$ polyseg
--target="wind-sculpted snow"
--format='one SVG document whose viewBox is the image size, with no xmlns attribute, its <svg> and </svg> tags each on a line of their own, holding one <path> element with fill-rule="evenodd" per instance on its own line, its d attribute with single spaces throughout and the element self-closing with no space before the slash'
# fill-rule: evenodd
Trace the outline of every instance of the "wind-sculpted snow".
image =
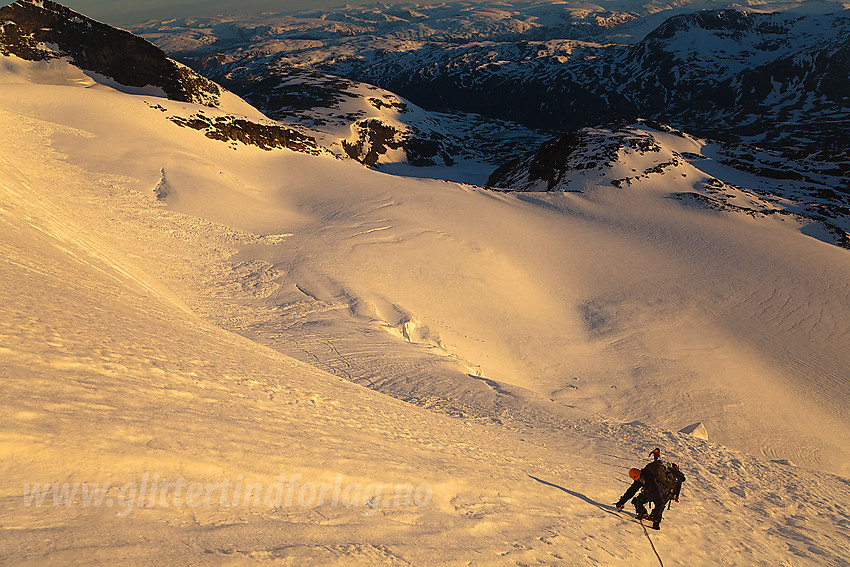
<svg viewBox="0 0 850 567">
<path fill-rule="evenodd" d="M 1 335 L 2 447 L 16 458 L 3 460 L 0 495 L 5 503 L 2 558 L 12 563 L 103 559 L 129 564 L 230 561 L 363 564 L 384 563 L 542 563 L 650 564 L 657 559 L 640 526 L 610 504 L 627 488 L 627 468 L 642 465 L 654 445 L 688 475 L 681 498 L 651 537 L 656 551 L 666 563 L 750 565 L 841 565 L 847 561 L 850 489 L 846 479 L 792 465 L 787 451 L 772 462 L 639 422 L 624 423 L 569 408 L 596 387 L 587 374 L 555 404 L 494 379 L 470 379 L 464 388 L 453 356 L 433 364 L 434 338 L 451 348 L 447 326 L 469 333 L 463 319 L 436 320 L 428 308 L 416 316 L 393 301 L 342 293 L 316 271 L 319 251 L 333 246 L 347 232 L 349 264 L 360 264 L 371 247 L 390 270 L 410 269 L 400 222 L 432 208 L 416 204 L 426 193 L 469 210 L 503 217 L 503 230 L 528 215 L 552 229 L 547 209 L 438 182 L 398 181 L 328 157 L 271 153 L 247 145 L 234 152 L 221 143 L 173 126 L 142 98 L 111 91 L 6 83 L 0 89 L 0 159 Z M 603 297 L 593 302 L 597 331 L 615 341 L 628 319 Z M 372 498 L 377 486 L 429 486 L 431 497 L 405 503 Z M 408 398 L 416 407 L 341 379 L 347 373 L 356 382 Z M 807 445 L 792 459 L 805 466 L 816 456 Z M 770 236 L 796 247 L 804 241 L 772 230 Z M 711 437 L 724 436 L 722 423 L 706 418 Z M 375 196 L 352 212 L 353 203 L 362 201 L 368 184 Z M 167 176 L 168 194 L 161 200 L 154 192 Z M 451 243 L 457 234 L 442 233 L 433 242 Z M 308 366 L 279 353 L 298 351 Z M 247 227 L 239 228 L 196 215 L 200 213 Z M 758 296 L 754 303 L 767 310 L 775 303 Z M 108 159 L 119 147 L 130 159 Z M 284 203 L 295 197 L 302 217 Z M 232 327 L 252 342 L 211 323 Z M 497 283 L 499 272 L 489 271 L 489 286 Z M 460 260 L 480 263 L 470 250 Z"/>
<path fill-rule="evenodd" d="M 401 163 L 411 123 L 445 133 L 448 121 L 384 90 L 351 82 L 297 119 L 295 82 L 287 122 L 275 123 L 232 94 L 225 110 L 163 98 L 158 89 L 127 88 L 59 59 L 37 61 L 0 55 L 0 455 L 0 562 L 16 563 L 195 564 L 199 563 L 348 564 L 737 565 L 845 566 L 850 558 L 850 511 L 849 452 L 850 261 L 818 214 L 847 211 L 834 181 L 842 174 L 753 147 L 721 145 L 652 121 L 583 128 L 537 148 L 538 132 L 516 132 L 514 153 L 530 152 L 493 179 L 510 179 L 511 191 L 385 174 L 340 156 L 347 141 L 353 155 L 386 171 Z M 665 512 L 660 532 L 648 531 L 611 505 L 629 485 L 627 469 L 644 464 L 655 446 L 688 475 L 680 501 Z M 373 119 L 398 131 L 376 144 L 362 125 Z M 298 135 L 313 120 L 319 151 Z M 498 140 L 499 122 L 489 122 L 489 141 Z"/>
<path fill-rule="evenodd" d="M 811 390 L 794 402 L 807 404 L 809 415 L 844 416 L 846 393 L 840 379 L 845 328 L 820 311 L 824 305 L 844 304 L 825 269 L 844 270 L 846 252 L 798 233 L 828 238 L 799 223 L 766 222 L 744 215 L 720 216 L 672 198 L 710 180 L 683 156 L 701 151 L 703 142 L 683 134 L 646 129 L 632 131 L 623 161 L 616 135 L 599 128 L 594 135 L 608 148 L 597 162 L 618 158 L 613 164 L 593 170 L 581 193 L 505 194 L 440 182 L 417 181 L 376 174 L 348 160 L 225 144 L 191 128 L 179 128 L 168 116 L 191 121 L 199 109 L 138 94 L 127 98 L 136 127 L 117 117 L 96 128 L 105 141 L 129 129 L 137 132 L 131 159 L 109 163 L 142 182 L 151 199 L 183 213 L 275 238 L 248 241 L 232 268 L 210 268 L 208 286 L 217 290 L 192 292 L 192 308 L 224 326 L 347 379 L 423 405 L 465 415 L 494 415 L 501 421 L 522 412 L 526 396 L 631 420 L 636 416 L 677 430 L 698 421 L 706 422 L 712 439 L 757 453 L 766 452 L 784 458 L 842 466 L 842 452 L 833 440 L 843 427 L 819 427 L 815 421 L 781 423 L 784 433 L 741 434 L 739 419 L 772 424 L 791 409 L 785 384 L 805 379 Z M 768 400 L 737 390 L 737 375 L 776 393 Z M 657 407 L 641 392 L 644 379 L 665 391 L 670 403 Z M 87 158 L 74 146 L 79 162 L 111 155 L 113 143 L 91 144 Z M 719 265 L 743 282 L 725 304 L 727 277 L 716 278 Z M 128 96 L 113 90 L 74 89 L 87 99 Z M 757 201 L 729 186 L 728 202 L 755 208 Z M 791 291 L 804 280 L 812 296 L 794 291 L 791 318 L 780 317 Z M 774 295 L 760 296 L 765 272 L 777 278 Z M 686 335 L 696 354 L 670 346 Z M 742 180 L 712 172 L 713 177 L 744 188 Z M 205 109 L 206 124 L 216 124 L 219 111 Z M 9 93 L 25 92 L 28 82 L 11 83 Z M 167 277 L 182 289 L 180 271 Z M 35 84 L 46 92 L 68 86 Z M 805 267 L 799 265 L 799 249 L 807 249 Z M 53 102 L 56 113 L 78 114 Z M 757 344 L 763 352 L 758 358 L 746 353 Z M 705 396 L 718 396 L 722 402 L 704 404 Z M 716 351 L 736 353 L 718 361 Z M 218 243 L 210 249 L 225 249 L 233 244 Z M 729 254 L 741 257 L 730 265 Z"/>
</svg>

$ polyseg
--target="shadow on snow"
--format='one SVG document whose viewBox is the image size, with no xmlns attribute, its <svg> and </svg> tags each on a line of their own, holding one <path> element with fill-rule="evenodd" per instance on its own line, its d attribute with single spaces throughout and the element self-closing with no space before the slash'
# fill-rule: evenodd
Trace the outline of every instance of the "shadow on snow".
<svg viewBox="0 0 850 567">
<path fill-rule="evenodd" d="M 616 508 L 612 505 L 608 505 L 600 503 L 580 493 L 572 491 L 563 487 L 541 479 L 529 474 L 528 476 L 534 480 L 542 484 L 556 488 L 587 503 L 592 505 L 607 513 L 611 514 L 619 518 L 622 517 L 616 512 Z"/>
</svg>

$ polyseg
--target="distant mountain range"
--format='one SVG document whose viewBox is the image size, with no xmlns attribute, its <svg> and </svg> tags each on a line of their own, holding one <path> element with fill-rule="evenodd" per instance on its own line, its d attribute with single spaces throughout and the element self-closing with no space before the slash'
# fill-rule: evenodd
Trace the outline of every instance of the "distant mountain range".
<svg viewBox="0 0 850 567">
<path fill-rule="evenodd" d="M 614 171 L 623 158 L 624 128 L 640 120 L 706 140 L 713 164 L 727 168 L 712 181 L 777 197 L 749 208 L 718 202 L 712 185 L 685 186 L 675 193 L 700 193 L 699 205 L 751 214 L 773 214 L 780 210 L 825 224 L 827 240 L 848 247 L 850 208 L 850 12 L 839 5 L 819 5 L 819 13 L 808 13 L 812 6 L 777 6 L 785 11 L 722 8 L 722 4 L 645 5 L 621 3 L 616 11 L 580 10 L 567 5 L 527 2 L 505 4 L 460 2 L 434 6 L 356 7 L 268 16 L 262 19 L 180 20 L 147 24 L 136 30 L 200 72 L 224 84 L 272 116 L 334 133 L 324 145 L 344 148 L 344 153 L 373 167 L 400 161 L 413 166 L 451 166 L 466 159 L 492 165 L 491 172 L 475 182 L 513 190 L 575 190 L 587 183 L 587 171 L 606 170 L 601 179 L 628 185 L 632 177 Z M 707 155 L 678 158 L 705 169 Z"/>
<path fill-rule="evenodd" d="M 265 110 L 286 110 L 292 99 L 292 87 L 254 89 L 258 75 L 268 83 L 309 70 L 373 84 L 429 109 L 470 112 L 543 130 L 568 130 L 640 117 L 658 120 L 696 135 L 762 147 L 798 160 L 822 162 L 843 179 L 841 190 L 850 188 L 850 13 L 839 4 L 815 7 L 832 13 L 803 13 L 811 4 L 790 11 L 767 13 L 747 9 L 696 10 L 707 4 L 668 5 L 621 3 L 612 10 L 574 9 L 570 5 L 524 2 L 510 4 L 460 2 L 435 6 L 353 7 L 270 17 L 263 19 L 179 20 L 141 26 L 135 30 L 207 76 L 226 84 Z"/>
</svg>

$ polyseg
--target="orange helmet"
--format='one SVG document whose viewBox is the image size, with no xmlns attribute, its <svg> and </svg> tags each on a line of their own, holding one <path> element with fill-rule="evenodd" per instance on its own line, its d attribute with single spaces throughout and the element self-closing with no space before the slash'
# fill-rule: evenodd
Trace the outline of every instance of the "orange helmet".
<svg viewBox="0 0 850 567">
<path fill-rule="evenodd" d="M 655 448 L 654 450 L 650 452 L 650 456 L 653 456 L 655 460 L 661 459 L 660 458 L 660 450 L 659 448 Z"/>
<path fill-rule="evenodd" d="M 633 480 L 637 480 L 640 478 L 641 472 L 639 469 L 633 468 L 629 470 L 629 477 Z"/>
</svg>

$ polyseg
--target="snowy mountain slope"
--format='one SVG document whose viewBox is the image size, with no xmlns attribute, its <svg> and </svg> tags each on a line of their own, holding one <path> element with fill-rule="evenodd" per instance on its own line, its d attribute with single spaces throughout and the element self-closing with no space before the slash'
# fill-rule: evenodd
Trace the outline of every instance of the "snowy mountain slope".
<svg viewBox="0 0 850 567">
<path fill-rule="evenodd" d="M 837 316 L 845 303 L 839 291 L 847 265 L 846 252 L 797 233 L 798 227 L 706 216 L 662 195 L 649 199 L 638 193 L 586 199 L 568 194 L 528 199 L 442 183 L 420 182 L 379 175 L 326 157 L 317 166 L 310 156 L 284 155 L 272 163 L 172 122 L 166 117 L 180 114 L 188 121 L 197 111 L 166 100 L 134 97 L 134 127 L 125 121 L 78 125 L 95 136 L 72 142 L 76 164 L 100 164 L 120 146 L 124 157 L 108 167 L 113 174 L 135 179 L 174 209 L 259 235 L 257 242 L 235 247 L 233 258 L 223 251 L 235 245 L 221 241 L 202 248 L 222 251 L 224 265 L 207 270 L 200 288 L 189 286 L 179 271 L 167 280 L 190 307 L 222 325 L 331 372 L 423 405 L 445 406 L 449 412 L 478 416 L 522 414 L 526 403 L 549 399 L 627 421 L 636 419 L 675 430 L 699 421 L 707 424 L 711 438 L 751 452 L 843 470 L 846 409 L 843 377 L 845 332 Z M 91 98 L 117 95 L 61 86 L 63 95 L 51 101 L 53 121 L 76 115 L 69 90 Z M 18 85 L 12 108 L 45 115 L 40 106 L 27 110 L 26 84 Z M 645 380 L 664 391 L 668 402 L 659 406 L 646 389 Z M 783 418 L 802 406 L 816 419 L 788 422 Z M 776 395 L 756 397 L 748 388 L 757 386 Z M 735 293 L 727 289 L 730 277 L 740 283 Z M 774 290 L 762 297 L 766 277 Z M 135 131 L 132 143 L 123 142 L 125 133 Z M 800 281 L 810 294 L 799 295 Z"/>
<path fill-rule="evenodd" d="M 657 444 L 689 474 L 684 501 L 670 511 L 653 542 L 663 560 L 688 564 L 843 565 L 848 559 L 848 480 L 809 469 L 847 470 L 846 251 L 800 234 L 797 226 L 694 210 L 660 191 L 595 191 L 593 195 L 500 193 L 454 183 L 400 178 L 367 170 L 355 162 L 217 136 L 241 118 L 212 108 L 109 88 L 64 61 L 30 62 L 8 55 L 0 65 L 2 307 L 3 427 L 2 558 L 10 562 L 218 562 L 523 564 L 649 564 L 657 559 L 639 525 L 615 516 L 610 504 L 626 487 L 625 471 Z M 173 497 L 129 510 L 125 484 L 181 479 L 189 483 L 258 482 L 267 487 L 297 472 L 294 503 L 271 506 L 260 503 L 177 505 Z M 348 487 L 430 483 L 434 494 L 424 506 L 403 506 L 349 494 L 352 505 L 316 504 L 308 489 L 337 478 Z M 20 489 L 26 482 L 112 482 L 113 505 L 27 506 Z M 702 421 L 711 439 L 760 458 L 672 431 Z"/>
<path fill-rule="evenodd" d="M 307 288 L 304 271 L 310 256 L 302 231 L 329 245 L 335 229 L 329 205 L 340 213 L 353 203 L 343 196 L 368 184 L 403 201 L 381 210 L 419 207 L 406 193 L 492 204 L 502 215 L 546 213 L 544 209 L 437 182 L 404 181 L 326 157 L 240 145 L 236 148 L 174 124 L 147 98 L 107 90 L 21 82 L 21 74 L 0 83 L 2 224 L 2 405 L 3 482 L 2 559 L 9 562 L 178 563 L 228 561 L 364 564 L 650 563 L 657 560 L 639 525 L 615 515 L 610 504 L 626 487 L 625 471 L 657 444 L 690 475 L 680 504 L 666 513 L 662 531 L 651 536 L 662 559 L 672 563 L 750 565 L 839 565 L 846 562 L 849 484 L 843 478 L 753 458 L 685 435 L 589 417 L 576 409 L 527 403 L 523 421 L 444 417 L 348 383 L 208 323 L 211 310 L 238 303 L 250 310 L 252 298 L 297 291 L 287 277 Z M 342 505 L 318 501 L 309 490 L 338 480 L 344 487 L 429 483 L 433 497 L 422 506 L 397 506 L 349 490 Z M 100 504 L 83 505 L 80 494 L 70 505 L 24 503 L 22 485 L 55 482 L 111 483 Z M 274 487 L 284 474 L 283 503 L 271 506 L 236 496 L 236 485 Z M 261 259 L 301 251 L 279 276 Z M 203 108 L 160 99 L 170 113 L 196 114 Z M 208 505 L 188 495 L 189 486 L 215 487 Z M 171 190 L 163 203 L 155 194 L 163 163 Z M 319 302 L 280 303 L 283 312 Z M 227 500 L 219 499 L 224 482 L 231 482 Z M 362 336 L 359 348 L 370 349 L 372 337 Z M 195 206 L 194 216 L 178 211 Z"/>
<path fill-rule="evenodd" d="M 245 68 L 221 66 L 211 77 L 239 90 L 250 101 L 261 104 L 268 116 L 304 126 L 301 133 L 292 130 L 283 136 L 296 139 L 301 147 L 317 151 L 316 143 L 308 138 L 319 137 L 323 145 L 340 156 L 351 157 L 369 166 L 390 165 L 396 171 L 411 171 L 407 166 L 435 168 L 442 177 L 446 167 L 463 162 L 450 176 L 483 183 L 487 171 L 520 154 L 515 150 L 542 142 L 540 134 L 517 125 L 473 115 L 427 113 L 389 93 L 370 86 L 310 72 L 265 69 L 260 76 Z M 31 61 L 67 60 L 86 71 L 93 81 L 130 92 L 154 94 L 176 100 L 203 104 L 237 114 L 248 114 L 262 122 L 256 111 L 215 83 L 167 57 L 158 48 L 136 36 L 89 19 L 58 4 L 23 0 L 1 10 L 0 21 L 6 21 L 0 41 L 3 51 Z M 213 136 L 230 139 L 235 128 L 242 130 L 241 137 L 269 137 L 268 126 L 250 126 L 230 123 L 216 129 L 195 120 L 191 125 Z M 429 170 L 419 170 L 416 174 L 429 176 Z"/>
<path fill-rule="evenodd" d="M 0 8 L 0 54 L 13 55 L 23 60 L 46 62 L 42 66 L 31 69 L 52 69 L 43 76 L 48 80 L 66 62 L 83 71 L 85 77 L 78 79 L 88 86 L 103 86 L 131 93 L 165 97 L 174 100 L 199 104 L 246 116 L 254 120 L 266 118 L 241 99 L 185 66 L 169 58 L 157 47 L 131 33 L 110 27 L 48 0 L 22 0 Z"/>
<path fill-rule="evenodd" d="M 213 139 L 208 157 L 184 161 L 185 149 L 149 139 L 149 129 L 176 137 L 176 125 L 197 124 L 207 129 L 206 136 L 185 127 L 181 136 L 190 147 L 214 137 L 210 124 L 228 118 L 209 108 L 204 122 L 195 108 L 136 98 L 140 135 L 113 171 L 140 181 L 174 209 L 263 235 L 281 246 L 247 247 L 223 271 L 238 294 L 187 291 L 191 307 L 225 326 L 339 375 L 425 405 L 446 406 L 450 412 L 488 415 L 521 411 L 526 399 L 552 399 L 628 421 L 636 419 L 676 429 L 701 421 L 708 423 L 712 438 L 753 453 L 823 464 L 837 471 L 846 467 L 842 440 L 846 426 L 843 332 L 838 320 L 828 319 L 812 334 L 805 323 L 843 312 L 842 284 L 847 253 L 809 241 L 796 223 L 763 223 L 709 216 L 666 197 L 676 190 L 647 197 L 644 193 L 599 195 L 593 199 L 567 194 L 528 199 L 439 183 L 417 182 L 348 171 L 349 166 L 295 162 L 279 171 L 244 159 L 228 168 L 229 152 L 242 146 Z M 74 143 L 75 160 L 101 162 L 114 146 Z M 646 377 L 663 389 L 672 407 L 656 405 L 644 391 Z M 740 375 L 777 393 L 775 399 L 760 399 L 740 385 Z M 786 422 L 798 402 L 825 421 Z M 105 141 L 128 129 L 104 123 L 98 130 Z M 759 295 L 766 278 L 776 283 L 767 309 Z M 741 423 L 761 423 L 755 434 L 741 431 Z M 799 296 L 797 284 L 811 285 L 810 296 Z M 730 277 L 740 282 L 739 291 L 729 294 Z M 801 384 L 813 381 L 819 386 L 802 392 Z M 168 287 L 185 285 L 179 276 Z M 721 400 L 706 405 L 704 395 Z"/>
<path fill-rule="evenodd" d="M 586 191 L 604 187 L 667 192 L 668 196 L 702 207 L 760 218 L 775 216 L 800 225 L 803 232 L 846 248 L 850 248 L 850 197 L 835 191 L 843 179 L 811 169 L 809 164 L 785 163 L 777 156 L 752 148 L 718 144 L 698 139 L 653 121 L 644 121 L 635 125 L 622 127 L 583 129 L 565 134 L 544 144 L 531 155 L 503 166 L 491 175 L 487 184 L 512 190 L 539 191 Z"/>
<path fill-rule="evenodd" d="M 483 447 L 496 448 L 503 432 L 448 420 L 349 384 L 211 326 L 184 312 L 148 274 L 132 268 L 134 262 L 164 261 L 163 250 L 185 250 L 187 237 L 211 233 L 232 240 L 250 236 L 168 211 L 149 194 L 132 191 L 126 179 L 76 168 L 50 147 L 52 136 L 80 137 L 87 133 L 11 111 L 4 95 L 2 179 L 3 349 L 3 483 L 2 561 L 65 562 L 179 563 L 229 560 L 370 563 L 387 562 L 460 561 L 476 550 L 488 562 L 501 554 L 543 559 L 568 550 L 571 542 L 544 543 L 536 539 L 543 531 L 557 538 L 558 508 L 546 510 L 547 496 L 518 471 L 508 473 L 514 486 L 509 501 L 498 495 L 506 486 L 497 470 L 514 471 L 511 462 L 472 448 L 479 429 Z M 210 505 L 193 506 L 168 497 L 160 506 L 117 492 L 124 483 L 183 478 L 190 483 L 259 482 L 272 487 L 280 474 L 296 475 L 301 486 L 342 477 L 343 483 L 433 483 L 435 499 L 426 507 L 367 507 L 367 500 L 348 495 L 351 505 L 221 505 L 218 493 Z M 27 506 L 20 497 L 23 483 L 54 481 L 113 483 L 107 498 L 121 506 Z M 119 119 L 130 101 L 100 106 L 89 93 L 75 102 L 91 118 Z M 508 453 L 528 464 L 544 462 L 542 453 L 513 438 Z M 112 247 L 104 227 L 140 244 L 131 258 Z M 43 102 L 56 94 L 56 86 L 28 90 Z M 115 227 L 117 210 L 132 220 Z M 175 263 L 166 268 L 185 273 L 188 265 Z M 544 521 L 528 516 L 529 510 L 543 513 Z M 648 549 L 625 556 L 645 558 Z M 513 523 L 529 526 L 523 536 Z"/>
</svg>

